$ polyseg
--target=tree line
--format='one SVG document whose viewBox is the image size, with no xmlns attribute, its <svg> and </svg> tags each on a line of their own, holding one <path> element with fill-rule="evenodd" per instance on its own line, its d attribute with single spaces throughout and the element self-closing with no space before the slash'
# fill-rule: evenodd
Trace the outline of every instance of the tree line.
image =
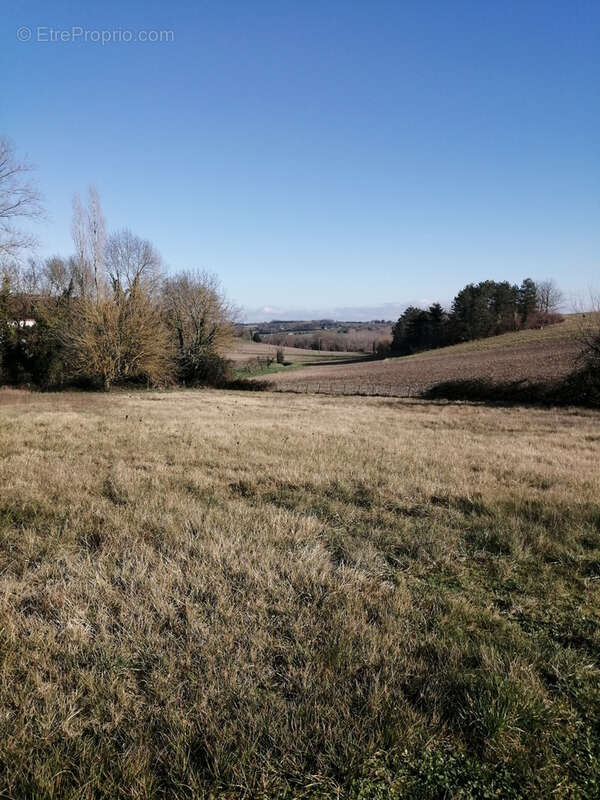
<svg viewBox="0 0 600 800">
<path fill-rule="evenodd" d="M 434 303 L 425 310 L 412 306 L 406 309 L 393 328 L 392 352 L 400 356 L 466 341 L 493 336 L 523 328 L 540 327 L 563 320 L 558 312 L 563 300 L 561 292 L 551 279 L 536 284 L 531 278 L 527 278 L 519 285 L 489 280 L 465 286 L 456 296 L 452 302 L 450 310 L 446 311 L 439 303 Z"/>
<path fill-rule="evenodd" d="M 41 215 L 41 201 L 27 178 L 29 167 L 16 159 L 10 142 L 0 140 L 0 383 L 31 384 L 46 388 L 75 384 L 106 389 L 116 384 L 134 382 L 148 385 L 222 383 L 230 378 L 223 354 L 233 337 L 234 310 L 223 294 L 216 277 L 194 270 L 164 275 L 162 258 L 153 244 L 125 228 L 108 233 L 97 190 L 91 186 L 86 204 L 76 194 L 73 204 L 72 236 L 74 252 L 67 257 L 55 256 L 41 261 L 21 256 L 32 244 L 31 237 L 13 227 L 19 219 Z"/>
<path fill-rule="evenodd" d="M 224 357 L 234 335 L 235 310 L 227 300 L 214 276 L 195 270 L 165 275 L 162 258 L 154 245 L 125 228 L 108 233 L 97 190 L 91 187 L 85 204 L 75 195 L 72 224 L 73 254 L 38 260 L 25 257 L 36 242 L 21 223 L 42 218 L 44 210 L 27 162 L 18 160 L 11 142 L 0 137 L 0 383 L 37 385 L 46 388 L 77 385 L 108 389 L 115 384 L 138 383 L 146 385 L 193 384 L 231 385 L 230 365 Z M 406 354 L 530 327 L 537 327 L 559 321 L 562 295 L 552 280 L 536 283 L 528 277 L 518 286 L 506 282 L 486 281 L 465 286 L 455 297 L 448 312 L 438 302 L 425 309 L 409 307 L 393 327 L 392 352 Z M 600 304 L 583 327 L 580 367 L 569 385 L 569 397 L 597 394 L 600 365 Z"/>
<path fill-rule="evenodd" d="M 377 353 L 380 346 L 389 345 L 391 325 L 387 323 L 378 327 L 366 325 L 360 328 L 352 328 L 346 327 L 339 330 L 324 331 L 317 333 L 295 334 L 261 334 L 255 331 L 251 339 L 256 342 L 262 342 L 280 347 L 309 349 L 316 351 L 347 352 L 351 353 L 360 352 L 367 354 Z"/>
</svg>

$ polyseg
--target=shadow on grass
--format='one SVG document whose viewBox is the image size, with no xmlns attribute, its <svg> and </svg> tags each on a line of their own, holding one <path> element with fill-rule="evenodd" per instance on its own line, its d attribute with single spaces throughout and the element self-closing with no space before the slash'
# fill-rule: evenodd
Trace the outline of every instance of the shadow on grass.
<svg viewBox="0 0 600 800">
<path fill-rule="evenodd" d="M 573 373 L 560 381 L 541 383 L 534 383 L 523 380 L 508 382 L 498 382 L 488 379 L 470 379 L 446 381 L 435 385 L 421 394 L 423 399 L 434 400 L 475 401 L 493 403 L 517 403 L 556 406 L 582 406 L 590 408 L 600 408 L 600 373 L 591 369 L 584 369 Z"/>
<path fill-rule="evenodd" d="M 242 378 L 236 378 L 228 381 L 221 385 L 219 385 L 215 388 L 242 391 L 255 391 L 255 392 L 272 390 L 272 384 L 267 381 L 254 379 Z"/>
</svg>

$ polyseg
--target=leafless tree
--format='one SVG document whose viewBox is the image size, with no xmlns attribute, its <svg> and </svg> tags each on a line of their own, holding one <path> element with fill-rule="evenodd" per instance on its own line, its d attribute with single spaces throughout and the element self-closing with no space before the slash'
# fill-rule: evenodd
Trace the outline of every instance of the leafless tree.
<svg viewBox="0 0 600 800">
<path fill-rule="evenodd" d="M 72 203 L 73 211 L 71 230 L 75 253 L 74 257 L 77 273 L 77 281 L 79 292 L 82 296 L 87 295 L 91 279 L 89 271 L 87 237 L 87 230 L 85 222 L 85 213 L 79 194 L 74 194 Z"/>
<path fill-rule="evenodd" d="M 8 138 L 2 137 L 0 141 L 0 261 L 4 262 L 20 259 L 24 250 L 35 246 L 36 240 L 33 235 L 19 228 L 19 222 L 26 220 L 39 220 L 43 215 L 40 194 L 30 175 L 33 168 L 26 160 L 20 160 L 16 157 L 14 146 Z"/>
<path fill-rule="evenodd" d="M 558 313 L 564 302 L 564 295 L 553 279 L 547 279 L 537 283 L 537 299 L 538 311 L 546 313 Z"/>
<path fill-rule="evenodd" d="M 162 259 L 157 249 L 147 240 L 143 239 L 132 233 L 129 229 L 125 228 L 110 235 L 107 242 L 106 253 L 106 267 L 108 277 L 114 289 L 118 287 L 128 292 L 135 283 L 142 285 L 147 291 L 154 292 L 159 284 L 162 265 Z"/>
<path fill-rule="evenodd" d="M 43 264 L 43 273 L 44 287 L 46 292 L 51 295 L 61 295 L 68 291 L 70 286 L 73 275 L 73 262 L 58 255 L 54 255 L 46 259 Z"/>
<path fill-rule="evenodd" d="M 18 274 L 18 280 L 15 286 L 16 290 L 26 295 L 33 296 L 40 294 L 43 288 L 44 279 L 43 264 L 34 258 L 30 257 L 25 265 L 20 268 Z"/>
<path fill-rule="evenodd" d="M 12 291 L 32 296 L 56 296 L 62 294 L 69 288 L 71 277 L 71 262 L 59 256 L 53 256 L 42 260 L 30 257 L 24 265 L 16 264 L 10 274 Z"/>
<path fill-rule="evenodd" d="M 105 250 L 106 246 L 106 229 L 104 216 L 103 216 L 98 192 L 95 186 L 89 186 L 89 195 L 87 216 L 90 248 L 91 264 L 96 297 L 100 296 L 101 285 L 104 289 Z"/>
<path fill-rule="evenodd" d="M 104 296 L 105 290 L 106 227 L 97 190 L 94 186 L 90 186 L 87 208 L 83 205 L 78 194 L 73 197 L 73 210 L 72 235 L 75 248 L 75 259 L 77 267 L 77 281 L 80 295 L 86 297 L 91 296 L 97 301 Z"/>
<path fill-rule="evenodd" d="M 202 353 L 222 354 L 230 343 L 234 335 L 233 323 L 237 312 L 224 296 L 216 277 L 205 272 L 187 271 L 167 279 L 163 284 L 162 301 L 167 324 L 174 336 L 181 359 L 193 358 Z"/>
</svg>

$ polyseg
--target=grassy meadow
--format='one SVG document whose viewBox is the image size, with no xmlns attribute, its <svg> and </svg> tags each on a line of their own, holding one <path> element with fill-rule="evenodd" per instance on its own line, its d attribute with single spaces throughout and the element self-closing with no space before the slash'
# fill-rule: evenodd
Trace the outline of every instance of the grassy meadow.
<svg viewBox="0 0 600 800">
<path fill-rule="evenodd" d="M 0 797 L 13 798 L 348 798 L 596 798 L 600 793 L 600 416 L 594 411 L 415 402 L 394 399 L 200 391 L 38 394 L 0 390 Z"/>
</svg>

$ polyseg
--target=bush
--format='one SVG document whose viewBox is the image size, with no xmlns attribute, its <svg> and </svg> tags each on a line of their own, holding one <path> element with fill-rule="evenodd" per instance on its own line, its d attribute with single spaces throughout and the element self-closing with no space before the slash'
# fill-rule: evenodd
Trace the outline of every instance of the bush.
<svg viewBox="0 0 600 800">
<path fill-rule="evenodd" d="M 188 385 L 206 385 L 218 387 L 225 387 L 233 378 L 233 372 L 231 362 L 216 353 L 205 352 L 207 353 L 196 354 L 194 358 L 189 358 L 184 362 L 181 376 L 184 382 Z"/>
<path fill-rule="evenodd" d="M 374 351 L 377 356 L 381 358 L 386 358 L 391 355 L 392 350 L 391 346 L 392 344 L 391 340 L 381 340 L 376 342 Z"/>
<path fill-rule="evenodd" d="M 250 380 L 246 378 L 235 378 L 231 380 L 223 387 L 231 390 L 250 391 L 268 391 L 273 388 L 273 384 L 263 380 Z"/>
<path fill-rule="evenodd" d="M 524 327 L 527 329 L 540 329 L 554 324 L 558 324 L 564 322 L 564 317 L 558 313 L 538 311 L 530 315 L 527 319 Z"/>
<path fill-rule="evenodd" d="M 596 368 L 593 364 L 589 364 L 580 370 L 571 374 L 564 382 L 563 391 L 565 399 L 569 404 L 578 405 L 583 405 L 595 408 L 600 408 L 600 369 Z"/>
<path fill-rule="evenodd" d="M 64 353 L 60 338 L 60 332 L 66 325 L 69 306 L 69 298 L 63 297 L 52 299 L 10 295 L 7 287 L 2 297 L 0 293 L 0 382 L 14 385 L 25 384 L 34 384 L 44 389 L 60 386 L 66 379 Z M 32 325 L 23 325 L 18 321 L 32 319 L 36 322 Z"/>
<path fill-rule="evenodd" d="M 600 375 L 600 308 L 599 308 L 591 314 L 591 324 L 582 322 L 579 335 L 579 339 L 581 346 L 580 360 L 585 366 L 584 368 Z M 582 320 L 587 319 L 584 313 Z"/>
<path fill-rule="evenodd" d="M 548 387 L 541 385 L 528 383 L 522 380 L 513 382 L 496 382 L 486 379 L 465 379 L 444 381 L 431 387 L 421 395 L 426 399 L 444 399 L 458 401 L 500 402 L 523 402 L 527 403 L 548 402 Z"/>
<path fill-rule="evenodd" d="M 431 387 L 422 394 L 423 399 L 442 399 L 460 401 L 523 403 L 564 406 L 571 405 L 600 408 L 600 371 L 588 366 L 580 370 L 572 373 L 563 380 L 552 383 L 531 383 L 524 380 L 511 382 L 496 382 L 486 379 L 473 379 L 445 381 Z"/>
<path fill-rule="evenodd" d="M 263 391 L 272 387 L 265 381 L 251 380 L 235 376 L 232 362 L 214 353 L 206 353 L 195 360 L 194 367 L 187 374 L 186 384 L 192 386 L 208 386 L 227 389 L 253 391 Z"/>
<path fill-rule="evenodd" d="M 163 322 L 161 313 L 151 297 L 137 282 L 129 292 L 117 291 L 110 297 L 93 300 L 79 297 L 74 303 L 61 336 L 68 368 L 73 378 L 87 380 L 107 390 L 115 383 L 143 381 L 156 385 L 165 384 L 173 373 L 173 352 L 170 335 Z"/>
</svg>

